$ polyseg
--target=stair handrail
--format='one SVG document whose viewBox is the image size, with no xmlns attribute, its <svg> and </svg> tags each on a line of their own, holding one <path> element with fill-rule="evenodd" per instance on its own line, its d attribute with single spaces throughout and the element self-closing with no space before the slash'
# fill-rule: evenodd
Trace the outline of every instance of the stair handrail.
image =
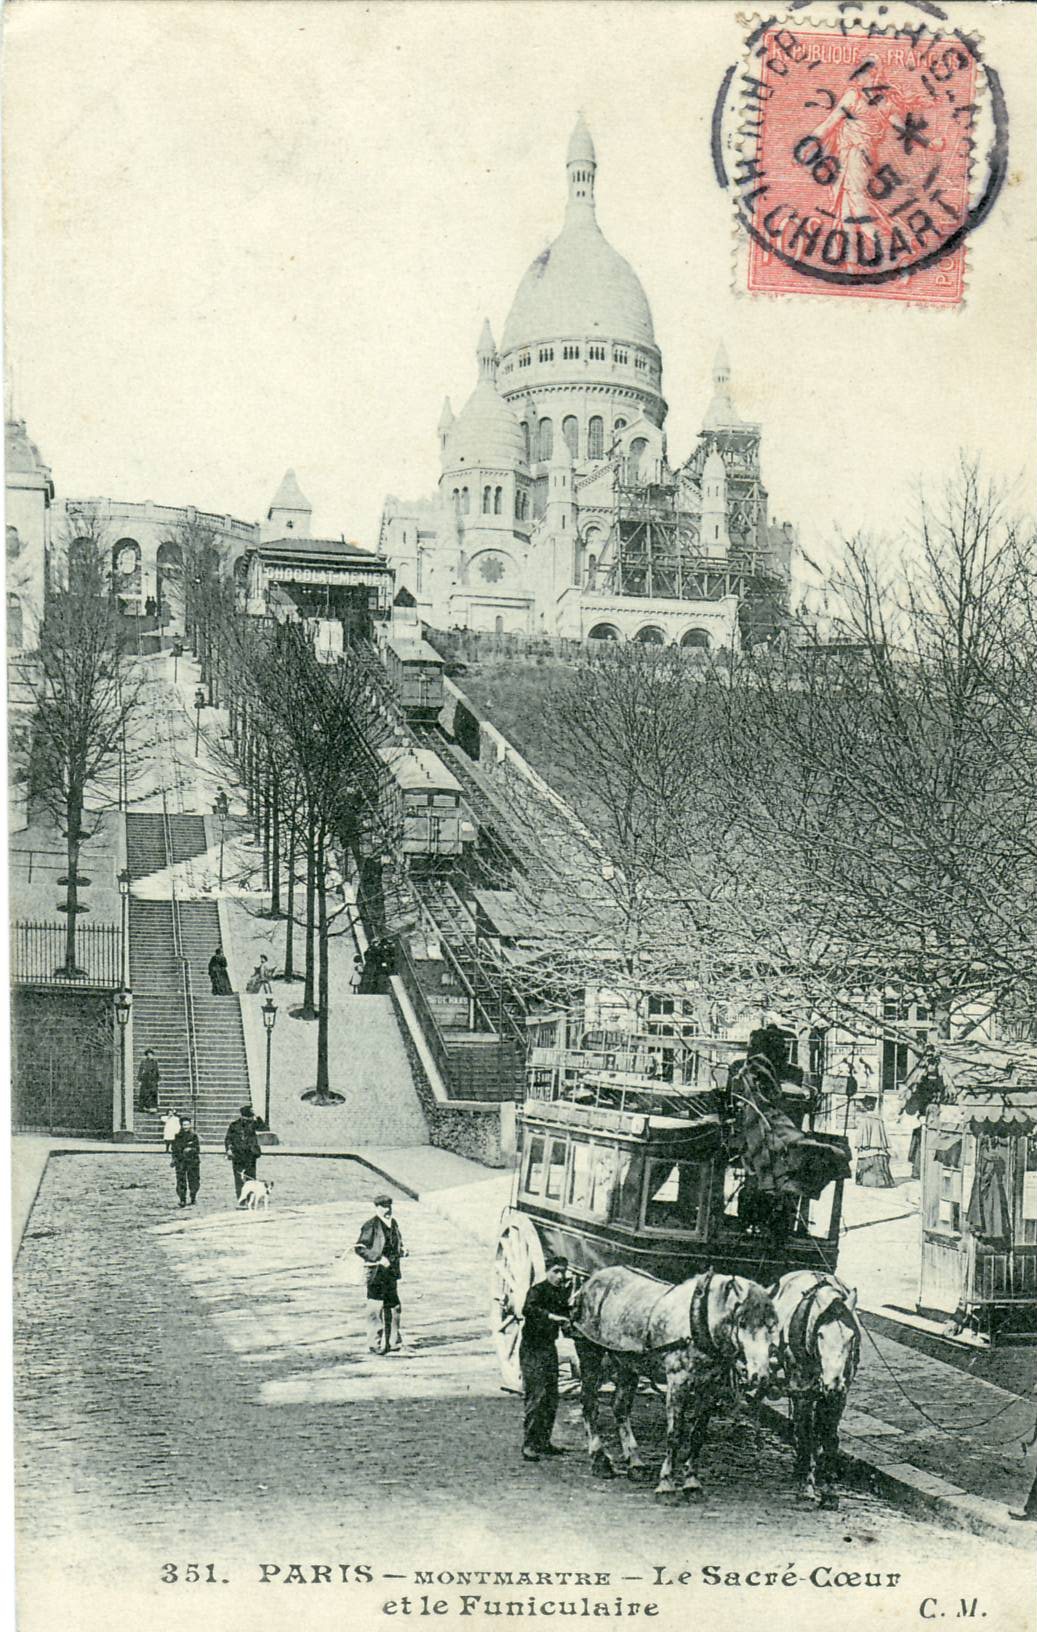
<svg viewBox="0 0 1037 1632">
<path fill-rule="evenodd" d="M 177 896 L 171 825 L 168 809 L 166 791 L 163 787 L 162 794 L 163 816 L 163 837 L 166 853 L 166 861 L 170 879 L 172 924 L 174 955 L 179 964 L 181 973 L 181 988 L 188 1048 L 188 1070 L 193 1124 L 197 1132 L 199 1082 L 193 989 L 189 960 L 184 952 L 179 900 Z"/>
<path fill-rule="evenodd" d="M 197 1052 L 197 1044 L 192 976 L 189 961 L 185 956 L 181 963 L 185 1012 L 187 1025 L 189 1081 L 192 1107 L 192 1121 L 197 1133 L 198 1129 L 199 1076 Z"/>
</svg>

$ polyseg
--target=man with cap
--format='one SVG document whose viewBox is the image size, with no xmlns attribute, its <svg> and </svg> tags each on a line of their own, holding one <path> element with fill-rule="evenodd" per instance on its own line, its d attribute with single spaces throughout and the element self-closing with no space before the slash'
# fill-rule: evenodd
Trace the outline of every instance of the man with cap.
<svg viewBox="0 0 1037 1632">
<path fill-rule="evenodd" d="M 371 1352 L 384 1354 L 401 1349 L 400 1317 L 401 1313 L 398 1285 L 401 1272 L 401 1261 L 405 1251 L 399 1226 L 392 1215 L 393 1203 L 391 1196 L 383 1194 L 374 1198 L 375 1214 L 363 1224 L 354 1250 L 366 1266 L 368 1345 Z"/>
<path fill-rule="evenodd" d="M 255 1125 L 255 1118 L 251 1105 L 242 1105 L 238 1118 L 229 1125 L 225 1138 L 225 1152 L 232 1165 L 236 1197 L 240 1197 L 242 1187 L 246 1179 L 256 1179 L 256 1163 L 262 1153 Z"/>
<path fill-rule="evenodd" d="M 172 1140 L 170 1148 L 175 1177 L 179 1208 L 185 1208 L 189 1194 L 190 1204 L 195 1205 L 200 1182 L 200 1142 L 189 1115 L 180 1119 L 179 1130 Z"/>
<path fill-rule="evenodd" d="M 557 1338 L 569 1320 L 570 1290 L 567 1279 L 568 1262 L 565 1257 L 553 1256 L 547 1259 L 545 1278 L 532 1286 L 526 1297 L 522 1312 L 523 1324 L 519 1348 L 519 1360 L 525 1395 L 523 1459 L 536 1463 L 542 1456 L 564 1455 L 563 1448 L 552 1445 L 551 1438 L 558 1402 L 558 1377 Z"/>
</svg>

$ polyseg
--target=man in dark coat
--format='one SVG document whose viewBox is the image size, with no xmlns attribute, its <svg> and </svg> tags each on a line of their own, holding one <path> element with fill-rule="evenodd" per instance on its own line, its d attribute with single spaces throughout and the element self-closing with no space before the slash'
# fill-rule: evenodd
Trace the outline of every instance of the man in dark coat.
<svg viewBox="0 0 1037 1632">
<path fill-rule="evenodd" d="M 536 1463 L 543 1456 L 560 1456 L 564 1451 L 550 1443 L 558 1404 L 558 1378 L 557 1337 L 569 1320 L 570 1290 L 567 1280 L 568 1261 L 564 1257 L 554 1256 L 547 1261 L 545 1278 L 533 1285 L 526 1297 L 523 1309 L 523 1326 L 519 1349 L 519 1360 L 525 1395 L 523 1459 Z"/>
<path fill-rule="evenodd" d="M 262 1153 L 256 1129 L 254 1113 L 250 1105 L 242 1105 L 238 1118 L 229 1125 L 225 1138 L 225 1153 L 232 1163 L 236 1197 L 240 1197 L 242 1187 L 246 1179 L 256 1179 L 256 1163 Z"/>
<path fill-rule="evenodd" d="M 158 1101 L 160 1077 L 160 1072 L 158 1064 L 151 1049 L 145 1049 L 138 1071 L 139 1105 L 141 1111 L 156 1111 L 159 1107 Z"/>
<path fill-rule="evenodd" d="M 399 1227 L 392 1215 L 393 1204 L 391 1196 L 381 1195 L 374 1200 L 375 1214 L 363 1224 L 354 1250 L 366 1265 L 368 1334 L 368 1345 L 371 1352 L 383 1354 L 398 1351 L 402 1342 L 400 1328 L 401 1308 L 398 1290 L 404 1247 Z"/>
<path fill-rule="evenodd" d="M 200 1182 L 200 1143 L 190 1117 L 182 1117 L 180 1130 L 173 1139 L 171 1146 L 172 1164 L 174 1168 L 179 1206 L 183 1209 L 187 1204 L 188 1193 L 191 1206 L 195 1204 Z"/>
</svg>

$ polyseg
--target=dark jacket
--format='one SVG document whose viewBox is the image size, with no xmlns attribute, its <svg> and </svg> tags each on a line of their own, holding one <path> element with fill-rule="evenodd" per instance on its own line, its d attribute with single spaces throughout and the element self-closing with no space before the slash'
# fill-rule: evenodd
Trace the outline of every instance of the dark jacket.
<svg viewBox="0 0 1037 1632">
<path fill-rule="evenodd" d="M 383 1256 L 389 1260 L 389 1272 L 398 1279 L 401 1274 L 401 1260 L 404 1250 L 401 1231 L 396 1221 L 392 1220 L 387 1228 L 379 1216 L 375 1215 L 364 1223 L 354 1250 L 367 1264 L 375 1266 Z"/>
<path fill-rule="evenodd" d="M 176 1165 L 185 1167 L 198 1166 L 200 1162 L 200 1143 L 198 1134 L 192 1129 L 186 1130 L 182 1128 L 174 1137 L 171 1144 L 171 1154 Z"/>
<path fill-rule="evenodd" d="M 549 1314 L 569 1317 L 570 1289 L 565 1286 L 555 1287 L 546 1279 L 535 1283 L 527 1294 L 523 1308 L 523 1326 L 519 1349 L 532 1350 L 553 1349 L 561 1330 L 559 1323 L 549 1318 Z"/>
<path fill-rule="evenodd" d="M 138 1080 L 142 1087 L 150 1087 L 157 1086 L 160 1080 L 160 1071 L 157 1061 L 153 1058 L 144 1058 L 141 1062 L 138 1073 Z"/>
<path fill-rule="evenodd" d="M 237 1161 L 260 1156 L 262 1151 L 253 1119 L 239 1117 L 229 1125 L 225 1138 L 225 1150 Z"/>
<path fill-rule="evenodd" d="M 231 995 L 233 990 L 230 981 L 226 956 L 221 953 L 215 953 L 209 960 L 208 969 L 213 995 Z"/>
</svg>

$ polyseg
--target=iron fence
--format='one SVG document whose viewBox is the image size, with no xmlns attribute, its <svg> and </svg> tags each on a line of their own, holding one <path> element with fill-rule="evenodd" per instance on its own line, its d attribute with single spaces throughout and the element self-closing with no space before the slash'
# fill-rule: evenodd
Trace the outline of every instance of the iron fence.
<svg viewBox="0 0 1037 1632">
<path fill-rule="evenodd" d="M 19 920 L 12 923 L 11 946 L 11 980 L 15 986 L 50 987 L 98 987 L 117 990 L 122 984 L 122 946 L 121 931 L 117 925 L 77 925 L 75 936 L 75 968 L 69 969 L 66 963 L 66 929 L 65 924 Z"/>
</svg>

